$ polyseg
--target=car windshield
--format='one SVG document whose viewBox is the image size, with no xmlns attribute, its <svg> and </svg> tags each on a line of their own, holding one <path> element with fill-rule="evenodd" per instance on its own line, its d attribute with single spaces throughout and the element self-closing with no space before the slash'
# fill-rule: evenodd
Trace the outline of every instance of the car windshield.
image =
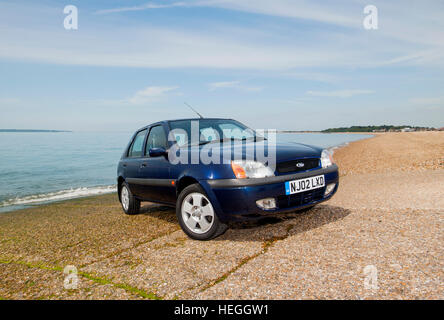
<svg viewBox="0 0 444 320">
<path fill-rule="evenodd" d="M 231 141 L 251 141 L 264 140 L 265 138 L 256 134 L 255 131 L 235 120 L 217 119 L 195 119 L 193 120 L 184 120 L 170 121 L 169 123 L 172 135 L 179 146 L 190 145 L 199 145 L 216 142 Z"/>
</svg>

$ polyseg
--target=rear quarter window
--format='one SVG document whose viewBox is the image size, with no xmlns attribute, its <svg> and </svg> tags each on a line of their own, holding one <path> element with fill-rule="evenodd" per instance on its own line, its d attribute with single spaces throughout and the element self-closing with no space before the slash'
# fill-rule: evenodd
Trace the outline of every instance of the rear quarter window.
<svg viewBox="0 0 444 320">
<path fill-rule="evenodd" d="M 134 139 L 134 140 L 131 145 L 128 152 L 128 157 L 141 157 L 142 155 L 143 148 L 143 144 L 147 130 L 143 130 L 138 133 Z"/>
</svg>

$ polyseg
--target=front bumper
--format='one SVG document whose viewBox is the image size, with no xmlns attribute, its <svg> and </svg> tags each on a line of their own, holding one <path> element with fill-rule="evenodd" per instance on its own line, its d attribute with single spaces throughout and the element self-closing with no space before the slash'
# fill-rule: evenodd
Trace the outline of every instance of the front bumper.
<svg viewBox="0 0 444 320">
<path fill-rule="evenodd" d="M 221 222 L 239 221 L 290 212 L 317 204 L 327 200 L 333 196 L 338 188 L 339 178 L 338 167 L 334 165 L 328 168 L 315 170 L 289 175 L 284 175 L 258 179 L 228 179 L 208 180 L 200 181 L 211 201 Z M 325 186 L 331 183 L 336 183 L 334 190 L 328 196 L 324 197 L 325 187 L 287 196 L 285 193 L 285 182 L 318 175 L 324 175 L 325 179 Z M 261 209 L 256 205 L 256 201 L 262 199 L 271 197 L 276 198 L 278 208 L 270 210 L 265 210 Z"/>
</svg>

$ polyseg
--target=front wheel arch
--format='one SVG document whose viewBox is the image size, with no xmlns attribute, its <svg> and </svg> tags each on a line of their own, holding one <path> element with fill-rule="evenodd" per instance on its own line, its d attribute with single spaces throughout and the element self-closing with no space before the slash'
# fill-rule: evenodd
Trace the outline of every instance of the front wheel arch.
<svg viewBox="0 0 444 320">
<path fill-rule="evenodd" d="M 176 183 L 176 198 L 178 198 L 181 192 L 187 187 L 191 185 L 196 184 L 200 185 L 198 181 L 194 178 L 190 176 L 183 176 L 178 179 Z"/>
<path fill-rule="evenodd" d="M 209 203 L 212 205 L 211 201 L 205 191 L 200 184 L 196 183 L 185 187 L 178 197 L 176 205 L 176 215 L 180 225 L 185 234 L 186 234 L 191 238 L 197 240 L 210 240 L 217 237 L 221 235 L 228 229 L 227 225 L 221 222 L 218 217 L 216 212 L 213 211 L 213 220 L 211 228 L 207 232 L 203 233 L 196 233 L 189 229 L 183 219 L 182 210 L 182 203 L 189 194 L 195 193 L 199 193 L 206 197 Z"/>
</svg>

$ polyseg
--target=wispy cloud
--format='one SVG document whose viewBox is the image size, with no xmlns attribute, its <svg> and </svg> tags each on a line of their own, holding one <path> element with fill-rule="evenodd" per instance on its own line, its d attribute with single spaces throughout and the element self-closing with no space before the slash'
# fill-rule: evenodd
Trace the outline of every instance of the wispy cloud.
<svg viewBox="0 0 444 320">
<path fill-rule="evenodd" d="M 227 81 L 223 82 L 218 82 L 210 83 L 208 84 L 210 92 L 220 88 L 231 88 L 239 86 L 240 82 L 238 81 Z"/>
<path fill-rule="evenodd" d="M 419 105 L 429 105 L 427 106 L 434 105 L 439 105 L 444 106 L 444 96 L 442 97 L 431 97 L 413 98 L 408 101 L 412 103 L 412 104 Z"/>
<path fill-rule="evenodd" d="M 291 79 L 299 79 L 319 82 L 328 83 L 334 83 L 338 82 L 339 78 L 340 79 L 345 77 L 342 75 L 338 75 L 331 72 L 330 73 L 324 72 L 326 73 L 316 72 L 295 72 L 289 71 L 291 72 L 284 72 L 280 73 L 281 78 L 282 77 L 287 77 Z"/>
<path fill-rule="evenodd" d="M 167 3 L 151 2 L 138 6 L 113 8 L 96 11 L 101 14 L 134 11 L 138 11 L 179 7 L 201 7 L 216 8 L 265 15 L 311 21 L 362 30 L 363 8 L 369 3 L 359 0 L 353 1 L 339 0 L 332 3 L 328 1 L 286 0 L 205 0 L 201 1 L 180 1 Z M 404 41 L 442 46 L 443 28 L 441 13 L 444 7 L 439 1 L 431 1 L 425 6 L 420 3 L 406 3 L 406 1 L 386 1 L 374 0 L 372 4 L 376 5 L 386 19 L 381 19 L 382 25 L 377 34 Z"/>
<path fill-rule="evenodd" d="M 381 65 L 387 65 L 407 63 L 410 64 L 428 64 L 436 62 L 443 61 L 444 59 L 444 49 L 439 50 L 436 49 L 432 50 L 427 50 L 415 52 L 407 55 L 403 55 L 390 59 Z"/>
<path fill-rule="evenodd" d="M 81 103 L 87 104 L 118 107 L 121 106 L 134 106 L 141 105 L 150 104 L 154 102 L 161 102 L 167 100 L 168 96 L 174 94 L 179 94 L 176 90 L 180 87 L 174 86 L 150 86 L 138 91 L 131 96 L 126 98 L 118 99 L 106 99 L 86 100 Z"/>
<path fill-rule="evenodd" d="M 57 64 L 154 68 L 209 68 L 213 69 L 278 70 L 282 73 L 294 73 L 306 78 L 308 69 L 320 71 L 313 68 L 360 68 L 399 65 L 444 66 L 443 23 L 437 17 L 438 7 L 433 5 L 431 9 L 421 8 L 421 14 L 414 17 L 404 10 L 405 4 L 398 4 L 405 16 L 398 13 L 395 5 L 380 3 L 381 11 L 388 19 L 380 19 L 381 28 L 371 33 L 362 29 L 362 4 L 343 1 L 333 5 L 324 1 L 285 1 L 207 0 L 209 1 L 152 2 L 138 6 L 113 8 L 97 11 L 103 14 L 129 11 L 150 10 L 173 7 L 201 6 L 283 17 L 282 25 L 275 21 L 270 24 L 272 28 L 262 28 L 258 25 L 231 23 L 216 19 L 205 28 L 197 28 L 192 24 L 183 23 L 178 26 L 164 25 L 158 19 L 154 22 L 137 19 L 131 24 L 116 29 L 106 17 L 96 16 L 91 21 L 89 16 L 82 16 L 84 20 L 77 32 L 70 32 L 41 21 L 53 21 L 60 18 L 60 9 L 50 8 L 49 13 L 41 12 L 36 17 L 33 6 L 0 3 L 0 28 L 9 32 L 0 32 L 0 58 Z M 301 31 L 296 27 L 288 25 L 288 16 L 297 18 L 293 23 L 300 23 L 303 19 L 356 27 L 344 29 L 329 28 L 319 24 Z M 9 17 L 20 17 L 17 22 Z M 393 42 L 392 37 L 404 42 Z M 28 27 L 24 28 L 22 21 L 26 21 Z M 89 30 L 82 28 L 87 22 Z M 412 27 L 411 21 L 419 21 Z M 316 76 L 324 82 L 323 76 Z"/>
<path fill-rule="evenodd" d="M 106 14 L 123 12 L 140 11 L 152 9 L 160 9 L 164 8 L 181 7 L 189 6 L 191 5 L 184 2 L 173 2 L 175 3 L 165 4 L 147 3 L 142 5 L 136 6 L 123 7 L 119 7 L 111 9 L 105 9 L 96 11 L 96 14 Z"/>
<path fill-rule="evenodd" d="M 208 84 L 209 90 L 210 91 L 214 91 L 220 89 L 225 89 L 227 88 L 234 89 L 246 92 L 257 92 L 262 90 L 264 88 L 260 87 L 255 87 L 247 86 L 243 85 L 240 81 L 226 81 L 222 82 L 216 82 L 210 83 Z"/>
<path fill-rule="evenodd" d="M 151 2 L 137 6 L 128 6 L 102 10 L 97 11 L 98 14 L 103 14 L 134 11 L 138 11 L 176 7 L 208 7 L 225 9 L 244 12 L 268 15 L 291 18 L 298 18 L 306 20 L 312 20 L 320 22 L 337 24 L 347 26 L 360 26 L 361 20 L 357 17 L 351 17 L 346 15 L 340 14 L 341 10 L 339 10 L 344 4 L 336 3 L 336 10 L 310 2 L 303 0 L 294 0 L 290 1 L 284 0 L 257 0 L 253 1 L 249 0 L 208 0 L 206 1 L 187 1 L 173 2 L 166 4 L 160 4 L 157 2 Z"/>
<path fill-rule="evenodd" d="M 131 98 L 127 99 L 127 101 L 131 104 L 142 104 L 157 101 L 160 99 L 165 98 L 167 94 L 177 89 L 179 87 L 171 87 L 153 86 L 149 86 L 151 87 L 146 87 L 146 88 L 135 93 Z"/>
<path fill-rule="evenodd" d="M 370 94 L 374 93 L 374 91 L 370 90 L 338 90 L 336 91 L 307 91 L 307 94 L 312 96 L 325 97 L 349 98 L 357 95 Z"/>
<path fill-rule="evenodd" d="M 0 105 L 11 105 L 16 104 L 20 102 L 20 99 L 16 98 L 0 98 Z"/>
<path fill-rule="evenodd" d="M 158 68 L 227 68 L 268 70 L 331 65 L 332 59 L 338 65 L 354 65 L 359 56 L 357 52 L 350 53 L 346 58 L 342 50 L 334 51 L 319 50 L 312 48 L 308 45 L 304 48 L 288 43 L 277 43 L 271 46 L 264 42 L 249 39 L 247 28 L 242 36 L 223 34 L 213 30 L 178 30 L 155 27 L 122 28 L 118 29 L 97 28 L 92 34 L 88 33 L 67 34 L 65 30 L 33 30 L 10 26 L 7 33 L 0 33 L 0 58 L 6 58 L 18 60 L 35 61 L 56 64 Z M 20 39 L 26 38 L 34 39 L 32 42 L 24 42 Z"/>
</svg>

